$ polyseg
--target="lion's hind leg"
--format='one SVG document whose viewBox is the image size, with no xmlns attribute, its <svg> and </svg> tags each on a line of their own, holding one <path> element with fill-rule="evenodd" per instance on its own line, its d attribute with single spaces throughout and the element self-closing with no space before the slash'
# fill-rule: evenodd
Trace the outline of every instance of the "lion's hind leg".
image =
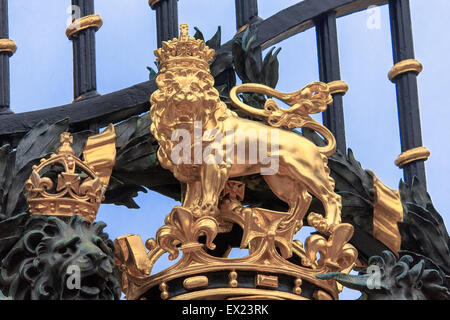
<svg viewBox="0 0 450 320">
<path fill-rule="evenodd" d="M 330 233 L 330 228 L 337 224 L 341 223 L 341 210 L 342 208 L 341 197 L 334 192 L 335 183 L 330 175 L 330 171 L 327 165 L 327 159 L 324 155 L 320 154 L 322 160 L 319 165 L 315 164 L 311 166 L 307 166 L 303 163 L 294 159 L 285 159 L 289 174 L 301 184 L 312 194 L 321 201 L 325 212 L 325 218 L 320 218 L 320 215 L 310 215 L 311 217 L 315 217 L 313 226 L 321 232 L 326 233 Z"/>
<path fill-rule="evenodd" d="M 272 191 L 276 196 L 289 205 L 289 212 L 290 214 L 289 218 L 281 222 L 279 227 L 283 229 L 290 226 L 294 223 L 296 224 L 295 231 L 296 233 L 303 225 L 303 219 L 310 205 L 312 198 L 308 193 L 305 187 L 287 175 L 265 175 L 264 178 Z"/>
</svg>

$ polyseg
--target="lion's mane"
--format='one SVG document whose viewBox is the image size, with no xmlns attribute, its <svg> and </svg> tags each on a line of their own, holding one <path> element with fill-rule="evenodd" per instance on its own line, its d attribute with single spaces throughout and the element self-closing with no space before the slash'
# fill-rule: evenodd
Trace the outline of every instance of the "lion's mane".
<svg viewBox="0 0 450 320">
<path fill-rule="evenodd" d="M 189 83 L 192 88 L 188 93 L 190 95 L 188 103 L 193 99 L 196 102 L 190 104 L 196 106 L 191 116 L 191 120 L 202 121 L 202 129 L 222 131 L 222 121 L 232 113 L 220 99 L 218 91 L 214 87 L 214 79 L 209 72 L 197 69 L 186 69 L 175 69 L 162 73 L 157 76 L 156 81 L 158 88 L 152 95 L 150 100 L 151 104 L 150 114 L 152 122 L 151 125 L 151 133 L 157 140 L 159 144 L 158 159 L 163 167 L 172 171 L 179 180 L 183 181 L 184 175 L 182 172 L 187 169 L 182 165 L 175 165 L 170 159 L 171 151 L 175 143 L 171 139 L 173 131 L 177 129 L 176 123 L 174 123 L 173 110 L 175 104 L 174 99 L 180 98 L 183 84 Z M 212 142 L 209 140 L 202 140 L 203 147 Z M 193 124 L 190 130 L 194 131 Z M 193 140 L 190 145 L 193 147 Z"/>
<path fill-rule="evenodd" d="M 77 216 L 73 216 L 68 223 L 56 217 L 38 216 L 31 216 L 24 227 L 23 236 L 8 253 L 2 262 L 0 279 L 7 295 L 14 299 L 21 300 L 104 300 L 120 299 L 121 290 L 114 263 L 114 246 L 107 234 L 102 231 L 106 225 L 100 221 L 92 224 Z M 75 266 L 79 269 L 80 286 L 68 286 L 69 277 L 74 273 L 67 272 Z"/>
</svg>

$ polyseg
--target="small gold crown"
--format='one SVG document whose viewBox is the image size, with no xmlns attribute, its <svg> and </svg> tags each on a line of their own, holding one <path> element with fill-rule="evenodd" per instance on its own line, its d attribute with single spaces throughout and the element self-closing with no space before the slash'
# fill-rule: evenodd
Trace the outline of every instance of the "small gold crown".
<svg viewBox="0 0 450 320">
<path fill-rule="evenodd" d="M 55 154 L 53 154 L 47 159 L 43 158 L 39 165 L 33 166 L 30 178 L 26 181 L 25 188 L 28 192 L 27 199 L 29 206 L 29 212 L 33 215 L 44 215 L 64 217 L 69 217 L 76 214 L 84 218 L 90 222 L 94 221 L 99 207 L 104 197 L 107 185 L 103 183 L 94 169 L 87 161 L 83 161 L 77 157 L 71 145 L 73 142 L 73 137 L 69 132 L 65 132 L 60 135 L 61 145 Z M 57 177 L 53 177 L 55 172 L 59 172 Z M 54 179 L 57 179 L 56 185 Z"/>
<path fill-rule="evenodd" d="M 170 68 L 174 68 L 179 67 L 191 69 L 197 69 L 209 71 L 209 62 L 214 58 L 215 51 L 206 46 L 205 42 L 201 40 L 189 37 L 187 24 L 180 24 L 180 34 L 179 39 L 175 38 L 172 40 L 162 42 L 162 48 L 158 49 L 154 51 L 156 57 L 160 64 L 159 68 L 160 72 L 164 72 Z"/>
</svg>

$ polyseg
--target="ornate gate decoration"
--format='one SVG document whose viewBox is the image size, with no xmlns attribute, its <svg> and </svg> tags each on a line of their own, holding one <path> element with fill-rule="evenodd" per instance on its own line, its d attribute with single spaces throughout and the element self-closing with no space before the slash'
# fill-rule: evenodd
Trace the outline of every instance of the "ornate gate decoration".
<svg viewBox="0 0 450 320">
<path fill-rule="evenodd" d="M 182 25 L 178 35 L 177 0 L 150 0 L 149 4 L 157 16 L 158 48 L 155 52 L 159 69 L 149 81 L 102 96 L 96 90 L 95 35 L 102 25 L 102 18 L 94 13 L 94 0 L 71 0 L 83 14 L 66 29 L 66 36 L 73 42 L 74 100 L 71 104 L 32 112 L 13 114 L 9 104 L 9 60 L 18 48 L 9 38 L 7 0 L 0 0 L 0 287 L 3 294 L 14 299 L 119 299 L 121 290 L 130 299 L 253 299 L 336 300 L 345 285 L 361 291 L 365 299 L 449 299 L 450 255 L 448 234 L 426 191 L 424 162 L 431 154 L 422 144 L 416 78 L 423 67 L 414 57 L 409 0 L 364 0 L 302 1 L 264 20 L 258 17 L 257 0 L 236 0 L 236 37 L 220 45 L 220 33 L 206 43 L 200 31 L 190 38 L 187 25 Z M 387 188 L 372 171 L 363 169 L 346 145 L 342 99 L 349 87 L 340 78 L 336 18 L 366 9 L 369 5 L 388 5 L 390 10 L 394 63 L 388 77 L 396 85 L 402 151 L 394 163 L 404 170 L 404 182 L 397 191 Z M 125 235 L 112 242 L 103 231 L 105 224 L 94 221 L 101 201 L 137 208 L 133 198 L 147 188 L 181 201 L 167 216 L 155 238 L 143 242 L 139 235 Z M 261 50 L 312 27 L 316 28 L 320 79 L 293 93 L 283 93 L 274 89 L 278 78 L 277 51 L 271 50 L 263 60 Z M 215 157 L 229 146 L 217 137 L 222 134 L 232 141 L 231 150 L 238 150 L 237 144 L 249 142 L 248 137 L 228 133 L 250 127 L 279 161 L 279 169 L 268 176 L 259 174 L 268 167 L 265 161 L 238 163 L 235 153 L 221 162 Z M 193 134 L 199 124 L 201 140 L 188 145 L 189 155 L 180 161 L 173 158 L 173 133 L 179 129 Z M 153 264 L 167 251 L 173 261 L 180 251 L 182 255 L 173 267 L 152 275 Z M 67 287 L 69 266 L 76 266 L 80 273 L 80 286 Z M 302 243 L 293 239 L 304 224 L 317 230 Z M 234 259 L 227 257 L 233 247 L 247 248 L 250 256 Z M 215 149 L 202 161 L 196 162 L 196 147 Z M 369 286 L 373 266 L 381 272 L 379 286 Z M 323 113 L 323 125 L 310 118 L 311 113 Z M 273 97 L 289 105 L 288 109 L 279 108 Z M 260 132 L 270 132 L 271 139 L 262 139 Z M 244 84 L 236 86 L 236 73 Z M 359 276 L 348 275 L 351 270 L 359 271 Z"/>
</svg>

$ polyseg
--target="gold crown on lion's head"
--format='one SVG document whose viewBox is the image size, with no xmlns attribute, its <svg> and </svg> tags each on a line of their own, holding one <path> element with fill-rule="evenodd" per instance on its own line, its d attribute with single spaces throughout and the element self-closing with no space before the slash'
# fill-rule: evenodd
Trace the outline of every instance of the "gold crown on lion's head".
<svg viewBox="0 0 450 320">
<path fill-rule="evenodd" d="M 209 48 L 203 40 L 193 38 L 189 36 L 187 24 L 180 24 L 180 34 L 178 39 L 176 38 L 168 41 L 162 42 L 162 47 L 154 51 L 157 60 L 160 64 L 159 65 L 160 72 L 164 72 L 168 69 L 178 67 L 192 69 L 197 69 L 209 71 L 209 62 L 211 62 L 215 54 L 215 50 Z"/>
</svg>

